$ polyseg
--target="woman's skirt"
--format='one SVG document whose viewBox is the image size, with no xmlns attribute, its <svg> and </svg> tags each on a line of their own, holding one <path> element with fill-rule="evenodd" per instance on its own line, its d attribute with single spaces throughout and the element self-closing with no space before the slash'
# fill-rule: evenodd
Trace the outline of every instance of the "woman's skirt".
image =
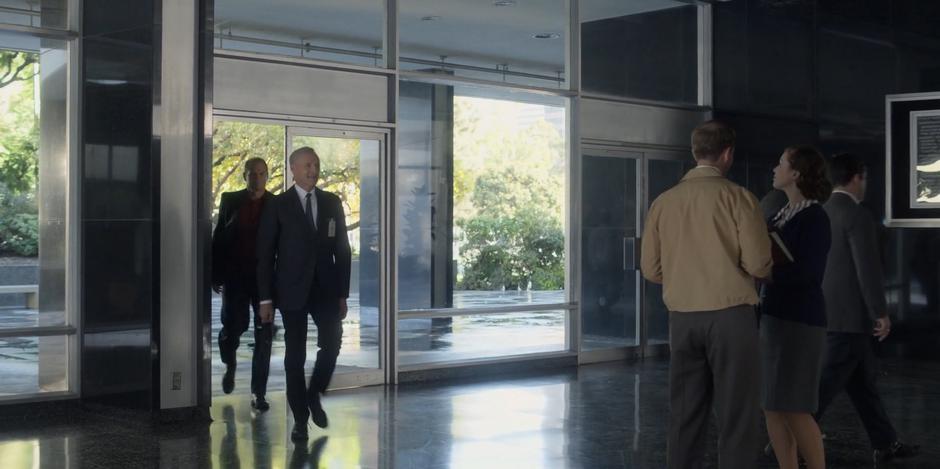
<svg viewBox="0 0 940 469">
<path fill-rule="evenodd" d="M 760 338 L 762 369 L 762 409 L 770 411 L 806 413 L 815 413 L 818 407 L 818 395 L 825 349 L 826 329 L 822 327 L 811 326 L 798 322 L 784 320 L 773 316 L 763 315 L 760 322 Z"/>
</svg>

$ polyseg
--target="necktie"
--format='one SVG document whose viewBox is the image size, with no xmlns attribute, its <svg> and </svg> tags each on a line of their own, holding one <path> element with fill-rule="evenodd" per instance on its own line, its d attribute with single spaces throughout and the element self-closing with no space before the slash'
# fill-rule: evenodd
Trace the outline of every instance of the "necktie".
<svg viewBox="0 0 940 469">
<path fill-rule="evenodd" d="M 316 230 L 316 226 L 312 211 L 311 193 L 307 193 L 305 199 L 305 208 L 307 220 L 309 224 L 312 229 Z"/>
</svg>

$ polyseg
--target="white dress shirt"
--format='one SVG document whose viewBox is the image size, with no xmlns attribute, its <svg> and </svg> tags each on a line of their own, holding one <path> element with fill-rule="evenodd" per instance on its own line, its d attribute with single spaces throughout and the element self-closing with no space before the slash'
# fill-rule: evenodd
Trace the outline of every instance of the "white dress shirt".
<svg viewBox="0 0 940 469">
<path fill-rule="evenodd" d="M 311 202 L 312 218 L 314 222 L 315 227 L 317 218 L 318 210 L 317 200 L 315 192 L 316 188 L 309 192 L 310 196 L 311 194 Z M 301 206 L 304 211 L 306 211 L 306 197 L 308 192 L 306 191 L 298 185 L 294 184 L 294 188 L 300 200 Z"/>
<path fill-rule="evenodd" d="M 301 206 L 303 211 L 306 211 L 306 197 L 308 193 L 311 194 L 311 205 L 312 217 L 314 221 L 314 225 L 316 225 L 318 210 L 317 200 L 315 192 L 316 189 L 308 192 L 303 189 L 298 185 L 294 184 L 294 188 L 300 200 Z M 272 299 L 264 299 L 259 302 L 259 304 L 265 304 L 272 303 Z"/>
</svg>

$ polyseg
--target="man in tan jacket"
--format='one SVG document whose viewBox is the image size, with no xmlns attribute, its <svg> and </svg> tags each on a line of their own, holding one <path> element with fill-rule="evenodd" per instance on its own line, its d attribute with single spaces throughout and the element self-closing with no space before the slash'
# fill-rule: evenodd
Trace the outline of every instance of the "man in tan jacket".
<svg viewBox="0 0 940 469">
<path fill-rule="evenodd" d="M 759 413 L 760 376 L 757 322 L 753 306 L 759 302 L 754 279 L 769 277 L 772 265 L 770 241 L 758 200 L 748 191 L 724 178 L 733 163 L 735 133 L 729 126 L 710 120 L 696 128 L 692 134 L 692 149 L 697 165 L 674 187 L 657 198 L 650 207 L 642 241 L 642 274 L 650 281 L 663 284 L 663 296 L 670 315 L 670 418 L 667 459 L 669 468 L 697 468 L 703 466 L 709 415 L 713 404 L 718 418 L 719 436 L 719 463 L 721 468 L 746 468 L 755 467 L 761 441 Z"/>
</svg>

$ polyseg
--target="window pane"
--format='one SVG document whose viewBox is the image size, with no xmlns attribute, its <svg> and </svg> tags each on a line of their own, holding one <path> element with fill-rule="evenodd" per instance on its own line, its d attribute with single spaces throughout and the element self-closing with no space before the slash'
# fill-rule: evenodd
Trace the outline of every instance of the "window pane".
<svg viewBox="0 0 940 469">
<path fill-rule="evenodd" d="M 66 124 L 67 56 L 65 42 L 8 33 L 0 34 L 0 74 L 6 77 L 0 84 L 0 327 L 60 326 L 67 323 L 65 306 L 68 163 L 69 156 L 65 138 Z"/>
<path fill-rule="evenodd" d="M 498 357 L 502 356 L 560 351 L 565 350 L 565 332 L 566 310 L 470 316 L 460 316 L 449 318 L 400 320 L 398 324 L 399 344 L 399 364 L 406 365 L 434 362 Z"/>
<path fill-rule="evenodd" d="M 489 80 L 546 87 L 561 87 L 565 79 L 565 36 L 568 17 L 564 0 L 490 0 L 471 2 L 463 0 L 400 0 L 399 21 L 401 68 Z"/>
<path fill-rule="evenodd" d="M 0 339 L 0 374 L 3 378 L 0 382 L 0 397 L 30 393 L 67 391 L 67 358 L 68 336 L 51 336 L 49 337 L 21 337 Z"/>
<path fill-rule="evenodd" d="M 521 304 L 549 304 L 565 302 L 565 173 L 566 169 L 565 108 L 562 98 L 402 81 L 400 91 L 398 185 L 399 309 L 458 308 Z"/>
<path fill-rule="evenodd" d="M 37 27 L 67 29 L 67 0 L 0 0 L 0 23 Z"/>
<path fill-rule="evenodd" d="M 635 98 L 694 104 L 698 103 L 698 6 L 676 1 L 664 0 L 641 2 L 612 2 L 604 0 L 586 0 L 581 2 L 582 68 L 583 87 L 585 91 Z"/>
<path fill-rule="evenodd" d="M 315 1 L 291 0 L 260 1 L 256 0 L 218 0 L 215 4 L 215 48 L 301 57 L 370 66 L 383 66 L 383 32 L 384 0 L 319 0 Z"/>
</svg>

